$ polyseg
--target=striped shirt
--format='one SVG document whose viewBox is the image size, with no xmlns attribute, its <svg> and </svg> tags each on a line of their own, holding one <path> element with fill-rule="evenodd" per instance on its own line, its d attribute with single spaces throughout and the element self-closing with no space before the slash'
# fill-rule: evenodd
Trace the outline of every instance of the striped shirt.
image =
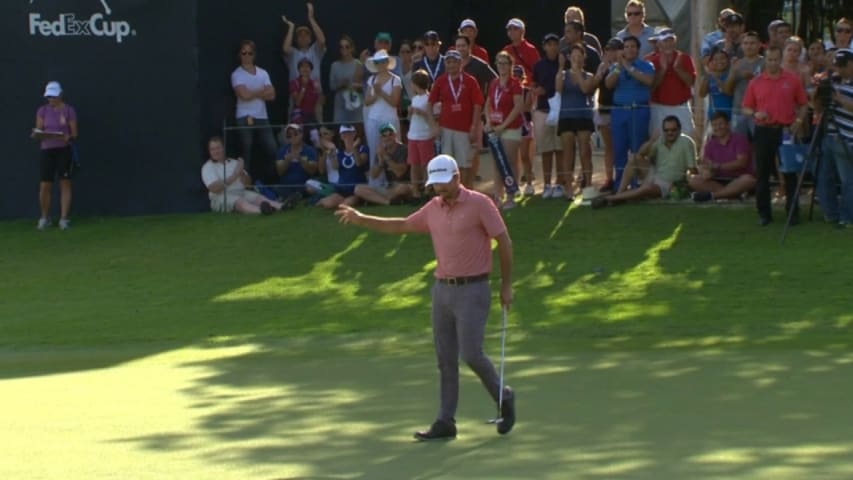
<svg viewBox="0 0 853 480">
<path fill-rule="evenodd" d="M 839 134 L 849 145 L 853 146 L 853 112 L 850 111 L 835 103 L 832 109 L 835 122 L 830 121 L 827 125 L 827 133 L 832 134 Z M 833 88 L 843 97 L 849 101 L 853 101 L 853 80 L 847 80 L 839 83 L 834 83 Z"/>
</svg>

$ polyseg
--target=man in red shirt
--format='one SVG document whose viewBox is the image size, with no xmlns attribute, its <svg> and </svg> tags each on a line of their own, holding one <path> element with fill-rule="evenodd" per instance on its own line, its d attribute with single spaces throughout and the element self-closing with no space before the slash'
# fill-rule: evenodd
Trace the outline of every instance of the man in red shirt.
<svg viewBox="0 0 853 480">
<path fill-rule="evenodd" d="M 507 34 L 511 43 L 505 46 L 503 50 L 509 53 L 513 58 L 515 65 L 520 65 L 524 71 L 524 78 L 522 82 L 522 87 L 529 88 L 532 77 L 532 71 L 533 67 L 541 58 L 539 53 L 536 47 L 525 39 L 525 25 L 523 21 L 517 18 L 511 18 L 506 25 Z"/>
<path fill-rule="evenodd" d="M 763 227 L 772 221 L 769 180 L 775 169 L 775 158 L 783 139 L 783 134 L 790 128 L 790 135 L 799 135 L 804 132 L 803 125 L 807 110 L 807 98 L 802 82 L 798 76 L 781 68 L 782 50 L 777 46 L 771 46 L 766 50 L 764 69 L 760 75 L 752 79 L 747 87 L 742 106 L 743 115 L 752 117 L 756 124 L 753 143 L 757 179 L 756 192 L 756 204 L 759 215 L 759 224 Z M 798 220 L 797 199 L 793 198 L 794 194 L 790 179 L 786 177 L 787 203 L 787 210 L 794 209 L 794 223 Z"/>
<path fill-rule="evenodd" d="M 681 123 L 683 133 L 692 136 L 694 131 L 694 124 L 690 101 L 692 97 L 692 90 L 696 77 L 696 71 L 691 55 L 676 49 L 677 36 L 672 29 L 667 28 L 658 33 L 658 45 L 659 51 L 650 55 L 648 59 L 653 65 L 655 69 L 655 77 L 652 89 L 650 107 L 650 135 L 654 134 L 660 127 L 664 118 L 671 116 L 677 116 Z"/>
<path fill-rule="evenodd" d="M 484 61 L 486 65 L 490 65 L 490 57 L 488 51 L 484 48 L 476 43 L 478 32 L 477 26 L 474 20 L 470 19 L 465 19 L 460 24 L 458 31 L 459 34 L 467 37 L 470 41 L 470 54 Z"/>
<path fill-rule="evenodd" d="M 500 300 L 505 309 L 512 304 L 511 272 L 512 268 L 512 245 L 506 226 L 493 202 L 487 196 L 461 186 L 457 164 L 451 157 L 440 155 L 429 161 L 427 185 L 432 185 L 438 195 L 408 218 L 384 218 L 366 215 L 347 206 L 340 207 L 336 213 L 342 223 L 355 225 L 388 234 L 430 233 L 437 261 L 435 275 L 436 281 L 432 289 L 432 326 L 440 378 L 440 409 L 436 420 L 427 431 L 415 432 L 415 438 L 422 441 L 456 437 L 455 416 L 459 392 L 459 361 L 460 357 L 476 373 L 492 398 L 497 402 L 500 397 L 500 380 L 490 359 L 484 354 L 482 345 L 491 302 L 491 292 L 488 280 L 492 269 L 492 239 L 496 239 L 501 271 Z M 497 425 L 498 434 L 508 434 L 515 424 L 515 395 L 510 387 L 505 386 L 500 407 L 502 420 Z"/>
<path fill-rule="evenodd" d="M 442 153 L 456 158 L 460 165 L 462 183 L 469 189 L 472 185 L 473 174 L 471 168 L 470 151 L 473 145 L 477 144 L 481 129 L 481 118 L 484 101 L 483 93 L 476 79 L 461 70 L 461 54 L 455 50 L 447 52 L 445 56 L 445 73 L 437 77 L 430 92 L 429 101 L 431 110 L 436 103 L 440 103 L 439 125 L 441 132 Z"/>
</svg>

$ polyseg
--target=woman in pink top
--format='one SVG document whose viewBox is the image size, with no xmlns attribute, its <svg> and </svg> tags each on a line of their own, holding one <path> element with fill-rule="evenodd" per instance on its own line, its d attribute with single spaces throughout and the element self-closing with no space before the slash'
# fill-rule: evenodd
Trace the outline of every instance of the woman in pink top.
<svg viewBox="0 0 853 480">
<path fill-rule="evenodd" d="M 72 159 L 73 155 L 71 142 L 77 138 L 78 130 L 76 111 L 72 106 L 65 103 L 62 97 L 62 88 L 58 82 L 52 81 L 47 84 L 44 95 L 48 102 L 38 109 L 32 137 L 41 140 L 41 157 L 39 198 L 41 214 L 37 228 L 43 230 L 50 226 L 49 211 L 51 203 L 52 186 L 57 177 L 59 178 L 61 199 L 61 213 L 59 225 L 62 230 L 68 229 L 70 225 L 68 217 L 70 210 L 72 195 L 71 181 L 72 173 Z"/>
<path fill-rule="evenodd" d="M 432 289 L 432 325 L 440 375 L 440 393 L 441 403 L 438 417 L 428 430 L 415 432 L 415 438 L 421 441 L 456 437 L 455 417 L 459 391 L 459 361 L 460 357 L 475 372 L 496 403 L 502 398 L 500 406 L 502 421 L 496 425 L 499 434 L 508 434 L 515 423 L 515 396 L 511 387 L 505 387 L 500 398 L 500 380 L 491 361 L 483 352 L 482 344 L 491 301 L 491 292 L 488 281 L 492 267 L 491 239 L 496 239 L 501 268 L 500 300 L 506 309 L 512 302 L 511 274 L 512 264 L 512 246 L 506 227 L 495 204 L 485 195 L 461 186 L 459 168 L 455 160 L 447 155 L 440 155 L 429 161 L 427 185 L 433 185 L 437 196 L 407 218 L 384 218 L 365 215 L 349 206 L 341 206 L 336 213 L 342 223 L 350 223 L 383 233 L 430 233 L 437 260 L 436 281 Z"/>
</svg>

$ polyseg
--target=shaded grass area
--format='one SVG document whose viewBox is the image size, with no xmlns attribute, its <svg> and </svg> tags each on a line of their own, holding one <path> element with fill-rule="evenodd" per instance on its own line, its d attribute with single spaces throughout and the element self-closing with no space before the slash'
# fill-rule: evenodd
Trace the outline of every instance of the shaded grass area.
<svg viewBox="0 0 853 480">
<path fill-rule="evenodd" d="M 0 446 L 8 457 L 39 461 L 2 462 L 0 473 L 5 478 L 110 478 L 120 471 L 122 478 L 399 479 L 585 479 L 626 478 L 756 479 L 849 478 L 853 471 L 853 438 L 846 424 L 853 360 L 851 352 L 685 349 L 670 351 L 639 350 L 624 352 L 585 351 L 562 354 L 514 354 L 509 357 L 510 378 L 518 393 L 519 424 L 510 436 L 500 437 L 483 420 L 494 414 L 484 391 L 468 371 L 463 377 L 457 441 L 421 445 L 411 440 L 411 432 L 428 424 L 436 407 L 435 368 L 430 354 L 370 355 L 366 351 L 348 352 L 346 344 L 292 356 L 289 340 L 229 347 L 180 349 L 107 369 L 0 381 L 6 411 L 17 412 L 4 418 Z"/>
</svg>

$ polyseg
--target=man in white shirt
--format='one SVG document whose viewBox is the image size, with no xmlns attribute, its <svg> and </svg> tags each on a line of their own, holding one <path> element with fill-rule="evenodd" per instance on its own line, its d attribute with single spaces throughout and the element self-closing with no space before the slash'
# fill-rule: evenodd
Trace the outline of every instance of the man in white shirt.
<svg viewBox="0 0 853 480">
<path fill-rule="evenodd" d="M 301 60 L 307 58 L 315 67 L 310 75 L 313 80 L 321 81 L 321 68 L 323 56 L 326 52 L 326 38 L 314 15 L 314 8 L 312 2 L 307 2 L 307 15 L 310 29 L 306 26 L 295 27 L 294 23 L 282 15 L 282 20 L 289 27 L 282 46 L 285 62 L 288 67 L 289 79 L 293 80 L 299 77 L 298 66 Z M 316 41 L 312 43 L 312 30 Z M 294 35 L 296 44 L 294 48 Z"/>
<path fill-rule="evenodd" d="M 219 212 L 230 212 L 234 211 L 246 214 L 258 214 L 269 215 L 282 209 L 282 204 L 268 199 L 253 191 L 247 190 L 246 186 L 251 184 L 250 178 L 244 169 L 242 159 L 235 160 L 226 157 L 225 151 L 222 139 L 218 137 L 212 137 L 208 143 L 210 158 L 203 166 L 201 172 L 202 179 L 209 192 L 209 197 L 212 211 Z"/>
</svg>

